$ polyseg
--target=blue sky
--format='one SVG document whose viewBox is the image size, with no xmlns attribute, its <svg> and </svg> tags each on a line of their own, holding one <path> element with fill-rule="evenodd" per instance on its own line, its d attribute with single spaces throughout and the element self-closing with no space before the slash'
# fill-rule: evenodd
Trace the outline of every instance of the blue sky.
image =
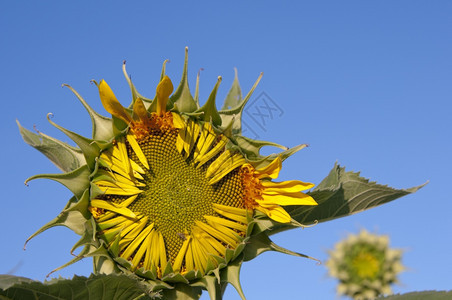
<svg viewBox="0 0 452 300">
<path fill-rule="evenodd" d="M 393 289 L 397 292 L 452 289 L 452 265 L 450 176 L 452 145 L 451 137 L 452 23 L 452 3 L 447 1 L 309 1 L 287 2 L 256 1 L 198 2 L 194 3 L 137 1 L 88 1 L 67 2 L 61 1 L 1 1 L 0 6 L 0 51 L 2 59 L 0 97 L 4 112 L 2 122 L 4 142 L 1 148 L 3 194 L 0 215 L 2 238 L 0 273 L 12 272 L 17 275 L 43 280 L 48 272 L 72 258 L 68 251 L 79 237 L 66 228 L 56 228 L 42 234 L 29 243 L 26 252 L 21 249 L 27 237 L 58 214 L 70 196 L 70 192 L 55 182 L 38 180 L 25 187 L 23 181 L 33 174 L 59 172 L 47 159 L 22 141 L 15 124 L 17 118 L 23 126 L 69 141 L 46 121 L 46 113 L 52 112 L 57 123 L 88 137 L 91 133 L 89 117 L 69 90 L 61 87 L 62 82 L 70 84 L 99 112 L 106 115 L 90 79 L 105 79 L 125 105 L 130 102 L 130 93 L 121 71 L 122 61 L 127 60 L 128 71 L 142 94 L 153 97 L 163 60 L 170 59 L 166 72 L 177 83 L 181 75 L 185 46 L 189 46 L 189 66 L 190 86 L 194 88 L 197 71 L 202 67 L 200 93 L 201 99 L 206 99 L 218 76 L 224 76 L 218 96 L 220 104 L 231 84 L 236 66 L 244 94 L 250 88 L 261 71 L 265 74 L 252 99 L 264 92 L 282 111 L 260 124 L 246 114 L 245 120 L 260 139 L 271 140 L 290 147 L 304 142 L 311 145 L 287 160 L 280 178 L 284 180 L 296 178 L 317 183 L 329 172 L 335 161 L 374 180 L 400 189 L 431 182 L 415 194 L 366 212 L 301 230 L 288 231 L 272 237 L 281 246 L 325 260 L 327 250 L 350 232 L 355 233 L 364 228 L 377 233 L 390 235 L 392 246 L 405 249 L 403 262 L 409 269 L 400 276 L 401 284 Z M 292 298 L 331 299 L 335 297 L 335 281 L 327 277 L 325 267 L 312 261 L 273 253 L 266 253 L 243 265 L 242 284 L 248 299 Z M 60 271 L 55 276 L 87 275 L 92 271 L 90 259 Z M 226 291 L 226 299 L 239 299 L 232 287 Z"/>
</svg>

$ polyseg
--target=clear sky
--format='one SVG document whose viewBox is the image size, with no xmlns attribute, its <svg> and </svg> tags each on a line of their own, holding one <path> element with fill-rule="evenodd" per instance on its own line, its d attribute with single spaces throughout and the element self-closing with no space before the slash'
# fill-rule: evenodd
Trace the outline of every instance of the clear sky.
<svg viewBox="0 0 452 300">
<path fill-rule="evenodd" d="M 252 99 L 264 92 L 281 110 L 276 114 L 262 122 L 245 113 L 250 136 L 291 146 L 307 142 L 310 146 L 287 160 L 281 173 L 281 180 L 298 179 L 319 183 L 337 161 L 349 170 L 362 171 L 361 175 L 397 188 L 406 188 L 430 181 L 428 185 L 415 194 L 363 213 L 304 229 L 289 231 L 272 237 L 283 247 L 325 260 L 329 249 L 340 239 L 363 228 L 377 233 L 390 235 L 392 246 L 405 249 L 403 262 L 409 269 L 400 276 L 401 285 L 394 288 L 396 292 L 437 289 L 452 289 L 451 195 L 450 190 L 452 107 L 452 1 L 394 1 L 226 1 L 222 2 L 194 1 L 180 2 L 164 1 L 0 1 L 0 51 L 2 62 L 0 72 L 3 140 L 1 154 L 3 195 L 1 199 L 0 222 L 2 237 L 0 273 L 8 273 L 43 280 L 48 272 L 71 259 L 69 250 L 79 237 L 66 228 L 56 228 L 42 234 L 29 243 L 26 252 L 21 249 L 27 237 L 59 213 L 70 196 L 70 192 L 55 182 L 38 180 L 25 187 L 23 181 L 33 174 L 59 172 L 44 156 L 23 142 L 15 124 L 17 118 L 23 126 L 69 141 L 66 137 L 46 121 L 46 113 L 54 112 L 54 122 L 88 137 L 91 133 L 89 116 L 75 97 L 62 83 L 69 83 L 100 113 L 107 114 L 100 104 L 97 90 L 90 80 L 105 78 L 125 106 L 130 102 L 130 94 L 121 69 L 124 58 L 138 90 L 149 97 L 153 97 L 163 60 L 168 59 L 167 74 L 177 83 L 181 75 L 185 46 L 189 46 L 189 66 L 190 86 L 194 89 L 197 71 L 202 67 L 200 97 L 205 100 L 219 75 L 224 76 L 218 97 L 220 104 L 233 81 L 234 67 L 238 68 L 242 90 L 246 93 L 261 71 L 265 74 Z M 248 299 L 270 299 L 278 295 L 283 299 L 334 299 L 336 281 L 328 278 L 326 268 L 312 261 L 273 253 L 265 253 L 242 267 L 242 284 Z M 92 270 L 90 258 L 59 272 L 55 276 L 88 275 Z M 231 286 L 226 293 L 226 299 L 240 299 Z"/>
</svg>

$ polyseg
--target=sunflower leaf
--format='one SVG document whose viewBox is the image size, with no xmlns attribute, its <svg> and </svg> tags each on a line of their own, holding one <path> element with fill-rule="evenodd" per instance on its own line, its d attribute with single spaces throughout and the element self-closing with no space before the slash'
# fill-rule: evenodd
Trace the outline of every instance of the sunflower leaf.
<svg viewBox="0 0 452 300">
<path fill-rule="evenodd" d="M 317 202 L 318 206 L 286 206 L 285 208 L 292 218 L 302 224 L 307 225 L 322 222 L 357 213 L 365 210 L 391 201 L 401 197 L 415 192 L 424 186 L 427 183 L 407 189 L 395 189 L 391 187 L 372 182 L 365 178 L 360 176 L 360 173 L 345 171 L 345 168 L 336 164 L 327 177 L 314 189 L 309 193 Z M 283 224 L 274 230 L 270 234 L 291 228 Z"/>
<path fill-rule="evenodd" d="M 34 282 L 34 280 L 24 277 L 15 276 L 11 275 L 0 275 L 0 290 L 5 290 L 12 286 L 16 284 L 26 283 L 30 283 Z"/>
<path fill-rule="evenodd" d="M 25 142 L 39 151 L 47 157 L 61 170 L 65 172 L 72 171 L 87 163 L 81 150 L 44 134 L 40 132 L 36 134 L 22 127 L 18 121 L 16 121 L 20 132 Z"/>
<path fill-rule="evenodd" d="M 43 283 L 38 281 L 34 281 L 21 277 L 6 275 L 0 275 L 0 295 L 2 299 L 63 299 L 67 300 L 98 299 L 115 299 L 119 300 L 140 299 L 152 299 L 153 294 L 147 294 L 148 286 L 142 282 L 128 276 L 122 275 L 92 275 L 88 278 L 80 276 L 74 276 L 73 279 L 54 279 Z"/>
<path fill-rule="evenodd" d="M 421 291 L 417 292 L 409 292 L 409 293 L 393 295 L 382 297 L 377 298 L 377 299 L 398 300 L 421 300 L 425 299 L 434 300 L 447 300 L 452 298 L 452 291 Z"/>
</svg>

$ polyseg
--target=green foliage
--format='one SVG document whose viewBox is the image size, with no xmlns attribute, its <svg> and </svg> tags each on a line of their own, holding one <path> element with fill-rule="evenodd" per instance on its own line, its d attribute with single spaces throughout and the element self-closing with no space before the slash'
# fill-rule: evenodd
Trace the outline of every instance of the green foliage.
<svg viewBox="0 0 452 300">
<path fill-rule="evenodd" d="M 135 300 L 156 299 L 193 299 L 198 299 L 201 292 L 201 289 L 191 288 L 185 285 L 177 286 L 172 290 L 164 290 L 157 292 L 150 292 L 150 286 L 143 281 L 124 275 L 91 275 L 89 278 L 81 276 L 76 276 L 72 279 L 53 279 L 44 283 L 21 277 L 9 275 L 0 275 L 0 300 L 27 299 L 49 299 L 72 300 L 109 299 L 122 300 L 137 299 Z M 452 291 L 421 291 L 383 297 L 377 299 L 394 300 L 444 300 L 452 298 Z"/>
<path fill-rule="evenodd" d="M 452 291 L 422 291 L 418 292 L 412 292 L 404 294 L 393 295 L 384 297 L 380 297 L 376 299 L 397 300 L 448 300 L 452 299 Z"/>
<path fill-rule="evenodd" d="M 382 185 L 375 182 L 370 182 L 367 178 L 361 177 L 359 172 L 345 171 L 345 168 L 336 164 L 326 178 L 309 193 L 317 202 L 318 206 L 286 206 L 285 208 L 294 220 L 304 225 L 319 223 L 354 214 L 383 204 L 394 200 L 401 197 L 415 192 L 424 186 L 427 183 L 407 189 L 395 189 L 386 185 Z M 275 227 L 272 234 L 292 227 L 281 223 Z"/>
<path fill-rule="evenodd" d="M 62 299 L 69 300 L 110 299 L 123 300 L 138 299 L 142 300 L 147 299 L 153 299 L 157 294 L 147 293 L 148 287 L 140 281 L 124 275 L 93 275 L 88 278 L 80 276 L 76 276 L 72 279 L 55 279 L 43 283 L 20 277 L 5 275 L 0 275 L 0 299 Z"/>
</svg>

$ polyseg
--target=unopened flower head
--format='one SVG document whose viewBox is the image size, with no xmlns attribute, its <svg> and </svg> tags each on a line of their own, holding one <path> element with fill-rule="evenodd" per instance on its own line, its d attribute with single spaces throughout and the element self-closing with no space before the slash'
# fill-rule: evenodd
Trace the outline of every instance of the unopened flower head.
<svg viewBox="0 0 452 300">
<path fill-rule="evenodd" d="M 354 299 L 373 299 L 380 295 L 392 294 L 391 285 L 398 282 L 397 277 L 404 268 L 401 262 L 402 251 L 389 248 L 389 240 L 388 236 L 378 236 L 363 230 L 357 235 L 351 235 L 346 239 L 337 243 L 333 250 L 328 251 L 330 256 L 326 264 L 329 270 L 329 275 L 338 279 L 339 283 L 337 289 L 338 294 L 346 295 Z"/>
</svg>

